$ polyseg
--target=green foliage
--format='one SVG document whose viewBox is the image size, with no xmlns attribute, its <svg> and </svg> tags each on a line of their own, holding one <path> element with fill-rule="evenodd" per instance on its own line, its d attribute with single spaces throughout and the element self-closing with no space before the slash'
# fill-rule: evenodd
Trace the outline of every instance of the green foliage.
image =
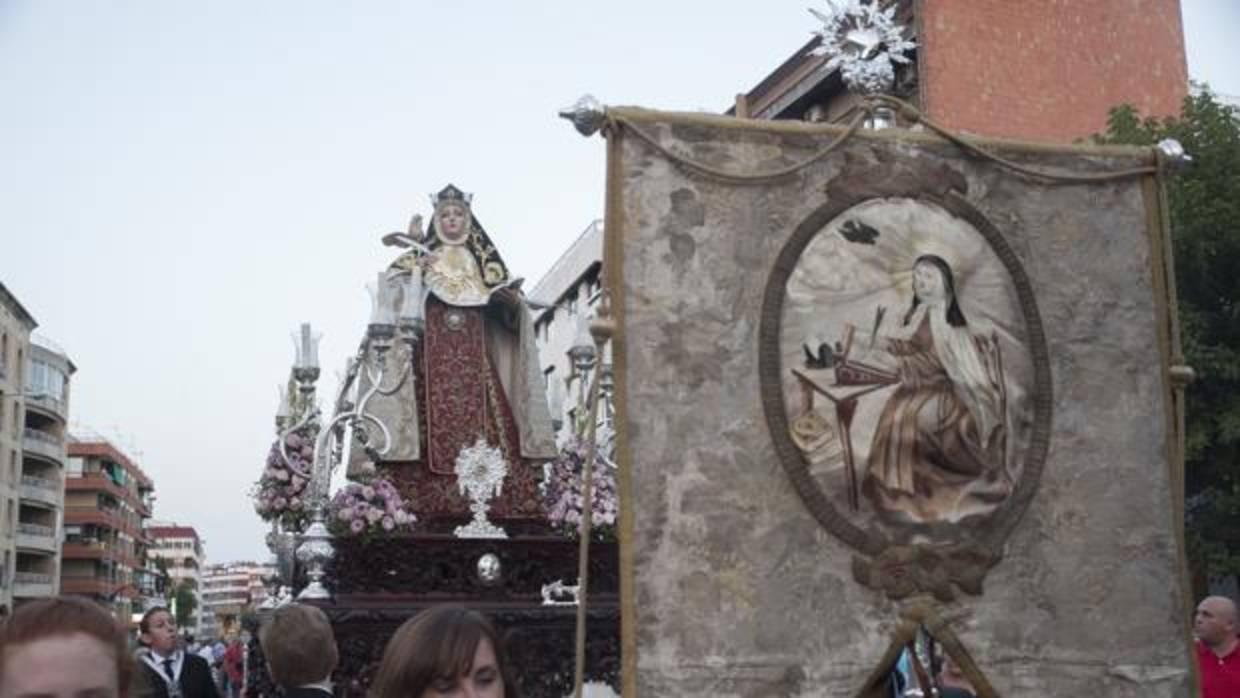
<svg viewBox="0 0 1240 698">
<path fill-rule="evenodd" d="M 1184 355 L 1198 376 L 1187 392 L 1186 472 L 1189 551 L 1200 572 L 1212 575 L 1240 573 L 1240 112 L 1224 104 L 1207 90 L 1186 98 L 1180 118 L 1142 119 L 1130 105 L 1113 109 L 1103 142 L 1148 145 L 1169 137 L 1178 140 L 1193 159 L 1190 168 L 1170 180 L 1168 188 Z"/>
<path fill-rule="evenodd" d="M 175 599 L 175 604 L 176 622 L 178 627 L 189 627 L 191 618 L 197 606 L 197 600 L 195 597 L 192 583 L 187 580 L 183 580 L 176 588 L 174 593 Z"/>
</svg>

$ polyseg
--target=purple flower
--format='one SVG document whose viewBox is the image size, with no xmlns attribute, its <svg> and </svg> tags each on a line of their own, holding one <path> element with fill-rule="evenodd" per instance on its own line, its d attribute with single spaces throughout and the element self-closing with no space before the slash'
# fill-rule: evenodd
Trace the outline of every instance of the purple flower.
<svg viewBox="0 0 1240 698">
<path fill-rule="evenodd" d="M 285 440 L 286 447 L 290 449 L 299 449 L 302 445 L 302 439 L 298 434 L 294 433 L 288 435 Z"/>
<path fill-rule="evenodd" d="M 351 509 L 340 509 L 336 514 L 338 518 L 342 521 L 350 521 L 353 517 Z"/>
<path fill-rule="evenodd" d="M 396 524 L 394 519 L 389 516 L 383 516 L 381 523 L 384 530 L 389 531 L 393 530 Z"/>
<path fill-rule="evenodd" d="M 287 504 L 287 500 L 283 497 L 276 497 L 273 503 L 273 505 L 276 509 L 281 510 L 285 508 Z"/>
<path fill-rule="evenodd" d="M 365 526 L 364 522 L 360 519 L 354 519 L 350 525 L 350 530 L 356 534 L 360 534 L 364 530 Z"/>
<path fill-rule="evenodd" d="M 362 495 L 365 499 L 369 500 L 375 498 L 375 489 L 369 486 L 365 486 L 362 490 Z"/>
</svg>

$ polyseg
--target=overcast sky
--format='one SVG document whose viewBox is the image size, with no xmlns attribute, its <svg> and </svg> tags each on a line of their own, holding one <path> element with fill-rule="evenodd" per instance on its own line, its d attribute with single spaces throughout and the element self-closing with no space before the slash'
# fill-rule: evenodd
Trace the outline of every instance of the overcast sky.
<svg viewBox="0 0 1240 698">
<path fill-rule="evenodd" d="M 324 397 L 364 328 L 369 304 L 362 286 L 394 256 L 378 242 L 383 233 L 404 228 L 412 212 L 430 213 L 427 196 L 450 182 L 475 193 L 474 210 L 514 272 L 533 283 L 602 209 L 604 143 L 581 138 L 554 113 L 588 91 L 607 103 L 720 112 L 797 49 L 813 29 L 807 0 L 772 3 L 637 0 L 621 5 L 597 2 L 281 2 L 0 2 L 0 279 L 38 319 L 41 332 L 64 346 L 79 369 L 72 382 L 72 419 L 102 432 L 122 433 L 157 486 L 156 517 L 195 526 L 206 539 L 209 560 L 266 559 L 263 529 L 246 496 L 271 443 L 276 390 L 293 357 L 288 332 L 307 319 L 323 332 Z M 1183 0 L 1190 74 L 1225 94 L 1240 95 L 1233 43 L 1240 22 L 1240 4 L 1232 0 Z"/>
</svg>

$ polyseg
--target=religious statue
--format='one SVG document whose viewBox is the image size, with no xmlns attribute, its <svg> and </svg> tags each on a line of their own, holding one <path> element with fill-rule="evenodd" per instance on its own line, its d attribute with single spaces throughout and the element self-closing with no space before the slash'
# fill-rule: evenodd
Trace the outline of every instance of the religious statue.
<svg viewBox="0 0 1240 698">
<path fill-rule="evenodd" d="M 469 501 L 459 491 L 454 468 L 460 453 L 480 440 L 501 452 L 509 467 L 501 495 L 492 503 L 492 515 L 499 518 L 533 518 L 541 515 L 537 485 L 541 461 L 556 457 L 554 435 L 535 343 L 532 318 L 520 288 L 471 210 L 471 196 L 450 184 L 433 197 L 434 213 L 429 228 L 423 234 L 420 217 L 415 216 L 408 233 L 385 236 L 385 243 L 407 248 L 380 277 L 377 298 L 391 317 L 398 317 L 407 341 L 397 340 L 380 355 L 389 370 L 366 408 L 386 425 L 385 445 L 377 467 L 388 478 L 401 484 L 421 520 L 437 514 L 469 516 Z M 375 454 L 358 440 L 375 434 L 358 430 L 350 452 L 349 475 L 354 477 L 375 471 Z M 358 394 L 364 394 L 373 387 L 366 371 L 358 372 Z M 366 349 L 367 360 L 376 359 L 371 348 Z"/>
</svg>

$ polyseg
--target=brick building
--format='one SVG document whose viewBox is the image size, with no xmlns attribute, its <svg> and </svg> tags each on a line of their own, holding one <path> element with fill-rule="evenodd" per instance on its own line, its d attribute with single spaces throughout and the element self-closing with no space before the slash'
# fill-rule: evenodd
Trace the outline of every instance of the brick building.
<svg viewBox="0 0 1240 698">
<path fill-rule="evenodd" d="M 151 595 L 150 582 L 145 576 L 147 551 L 152 542 L 144 527 L 144 521 L 150 517 L 154 489 L 151 479 L 122 450 L 104 438 L 71 436 L 68 446 L 68 462 L 65 481 L 64 539 L 61 574 L 61 592 L 92 598 L 111 607 L 119 619 L 128 623 L 139 608 L 142 597 Z"/>
<path fill-rule="evenodd" d="M 1179 0 L 1091 0 L 1087 2 L 1016 2 L 1012 0 L 897 0 L 898 14 L 919 45 L 912 65 L 897 72 L 896 95 L 914 103 L 934 122 L 958 132 L 1045 142 L 1071 142 L 1105 130 L 1109 109 L 1130 102 L 1145 116 L 1176 116 L 1189 87 Z M 846 93 L 837 72 L 824 69 L 828 57 L 810 54 L 820 44 L 816 36 L 749 92 L 738 96 L 733 113 L 763 119 L 847 120 L 857 100 Z"/>
</svg>

